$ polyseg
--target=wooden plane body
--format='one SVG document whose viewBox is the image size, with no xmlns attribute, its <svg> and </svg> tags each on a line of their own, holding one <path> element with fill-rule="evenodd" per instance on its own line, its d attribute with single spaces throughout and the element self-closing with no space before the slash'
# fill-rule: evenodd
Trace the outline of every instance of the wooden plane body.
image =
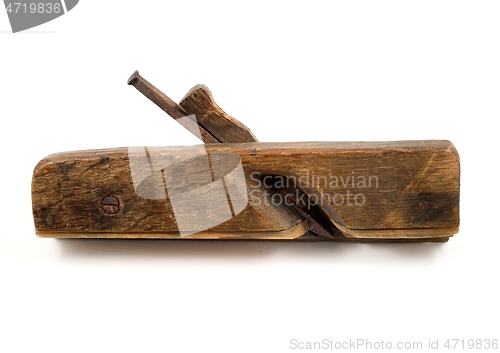
<svg viewBox="0 0 500 353">
<path fill-rule="evenodd" d="M 395 142 L 327 142 L 210 144 L 184 147 L 141 147 L 109 149 L 56 154 L 43 159 L 35 169 L 32 183 L 33 209 L 36 231 L 40 237 L 72 238 L 126 238 L 303 240 L 360 241 L 445 241 L 459 230 L 459 156 L 450 141 L 400 141 Z M 292 201 L 298 203 L 302 210 L 318 219 L 331 236 L 311 233 L 309 220 L 294 208 Z M 227 212 L 228 207 L 232 212 L 221 224 L 210 224 L 210 219 Z M 234 171 L 237 165 L 243 170 L 237 176 Z"/>
<path fill-rule="evenodd" d="M 33 211 L 36 231 L 40 237 L 71 238 L 228 239 L 255 240 L 406 242 L 430 241 L 443 242 L 458 231 L 459 215 L 460 165 L 457 151 L 450 141 L 336 142 L 261 143 L 246 126 L 223 111 L 215 102 L 207 86 L 197 85 L 177 104 L 136 72 L 127 80 L 130 84 L 206 144 L 196 146 L 174 147 L 148 146 L 59 153 L 43 159 L 35 168 L 32 184 Z"/>
</svg>

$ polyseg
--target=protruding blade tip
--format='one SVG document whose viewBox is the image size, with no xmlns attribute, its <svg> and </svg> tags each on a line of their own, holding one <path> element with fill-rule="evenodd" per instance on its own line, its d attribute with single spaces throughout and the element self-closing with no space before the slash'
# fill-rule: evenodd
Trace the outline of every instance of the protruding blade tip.
<svg viewBox="0 0 500 353">
<path fill-rule="evenodd" d="M 127 82 L 128 85 L 133 85 L 134 81 L 139 77 L 139 72 L 137 69 L 130 77 Z"/>
</svg>

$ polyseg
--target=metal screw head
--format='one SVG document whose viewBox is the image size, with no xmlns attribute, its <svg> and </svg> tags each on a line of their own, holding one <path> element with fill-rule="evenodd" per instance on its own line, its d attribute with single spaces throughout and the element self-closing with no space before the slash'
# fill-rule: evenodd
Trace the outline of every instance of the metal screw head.
<svg viewBox="0 0 500 353">
<path fill-rule="evenodd" d="M 101 204 L 101 209 L 102 213 L 109 215 L 113 215 L 117 213 L 120 209 L 120 203 L 118 198 L 114 196 L 107 196 L 102 199 Z"/>
<path fill-rule="evenodd" d="M 423 201 L 418 201 L 416 205 L 417 205 L 417 207 L 421 209 L 425 208 L 425 202 Z"/>
</svg>

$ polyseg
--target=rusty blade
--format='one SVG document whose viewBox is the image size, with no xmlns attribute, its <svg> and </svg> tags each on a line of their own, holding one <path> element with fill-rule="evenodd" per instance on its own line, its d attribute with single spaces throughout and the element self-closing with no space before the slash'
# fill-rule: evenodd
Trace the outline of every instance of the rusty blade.
<svg viewBox="0 0 500 353">
<path fill-rule="evenodd" d="M 230 143 L 239 141 L 224 140 L 224 141 L 219 140 L 211 133 L 198 123 L 194 115 L 190 115 L 187 111 L 175 102 L 140 75 L 136 70 L 129 79 L 128 84 L 133 86 L 139 91 L 187 129 L 199 138 L 205 143 Z M 329 238 L 333 237 L 332 233 L 324 223 L 319 216 L 297 204 L 294 200 L 287 197 L 288 205 L 282 205 L 282 207 L 291 209 L 309 222 L 310 226 L 310 231 L 314 234 Z M 257 210 L 264 218 L 268 218 L 268 213 L 274 211 L 268 207 L 261 211 Z M 211 97 L 211 95 L 205 86 L 195 86 L 190 92 L 194 90 L 204 90 L 208 91 L 208 96 Z M 249 131 L 245 126 L 245 131 Z M 274 222 L 276 217 L 273 217 Z M 282 191 L 274 190 L 280 192 Z"/>
<path fill-rule="evenodd" d="M 135 87 L 140 92 L 149 99 L 193 134 L 202 140 L 205 144 L 210 143 L 217 143 L 221 142 L 200 125 L 196 123 L 196 118 L 187 113 L 184 109 L 140 75 L 138 71 L 135 71 L 128 80 L 127 83 Z"/>
</svg>

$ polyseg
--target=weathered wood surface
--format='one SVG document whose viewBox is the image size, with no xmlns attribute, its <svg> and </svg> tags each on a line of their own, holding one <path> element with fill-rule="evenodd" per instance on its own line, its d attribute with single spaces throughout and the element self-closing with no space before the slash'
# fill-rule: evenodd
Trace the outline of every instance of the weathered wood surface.
<svg viewBox="0 0 500 353">
<path fill-rule="evenodd" d="M 459 230 L 459 157 L 453 145 L 447 141 L 401 141 L 397 142 L 324 142 L 213 144 L 206 145 L 207 153 L 230 152 L 239 156 L 246 174 L 249 189 L 257 183 L 248 176 L 256 171 L 262 176 L 285 176 L 292 180 L 301 180 L 300 190 L 310 197 L 322 199 L 318 207 L 337 230 L 333 240 L 342 241 L 444 241 Z M 137 196 L 131 179 L 128 149 L 113 149 L 75 152 L 53 155 L 42 160 L 35 169 L 32 184 L 33 210 L 37 235 L 44 237 L 154 238 L 180 238 L 169 200 L 149 200 Z M 238 239 L 327 240 L 323 237 L 304 234 L 310 225 L 298 217 L 285 228 L 271 219 L 262 216 L 249 204 L 242 212 L 226 222 L 206 231 L 184 238 L 213 239 Z M 111 195 L 119 200 L 119 211 L 111 215 L 103 213 L 103 200 Z M 164 153 L 178 153 L 167 148 Z M 362 199 L 359 194 L 363 195 L 364 203 L 356 206 Z M 340 195 L 344 195 L 344 202 L 340 204 Z M 351 195 L 348 203 L 346 195 Z"/>
<path fill-rule="evenodd" d="M 199 124 L 202 126 L 221 142 L 226 143 L 234 143 L 259 142 L 253 134 L 244 124 L 230 116 L 216 104 L 209 89 L 204 85 L 197 85 L 191 89 L 179 103 L 184 110 L 190 114 L 195 114 Z"/>
</svg>

